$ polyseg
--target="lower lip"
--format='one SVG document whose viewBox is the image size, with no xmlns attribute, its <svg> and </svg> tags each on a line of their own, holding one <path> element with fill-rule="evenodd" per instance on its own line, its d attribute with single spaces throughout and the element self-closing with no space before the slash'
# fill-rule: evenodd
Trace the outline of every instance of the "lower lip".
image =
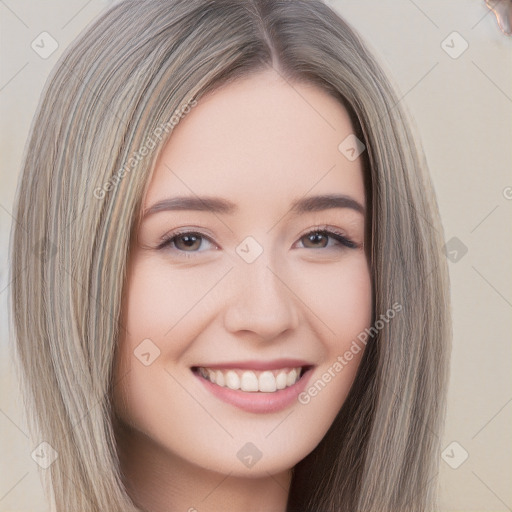
<svg viewBox="0 0 512 512">
<path fill-rule="evenodd" d="M 210 392 L 218 398 L 245 411 L 253 413 L 271 413 L 280 411 L 288 407 L 296 401 L 298 396 L 304 389 L 311 376 L 313 368 L 309 368 L 295 384 L 282 390 L 274 392 L 246 392 L 216 385 L 199 374 L 193 373 Z"/>
</svg>

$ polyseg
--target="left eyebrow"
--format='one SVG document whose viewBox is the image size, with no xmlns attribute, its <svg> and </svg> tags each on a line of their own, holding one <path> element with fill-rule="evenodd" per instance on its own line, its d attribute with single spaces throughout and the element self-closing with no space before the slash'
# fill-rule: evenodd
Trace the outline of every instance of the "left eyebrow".
<svg viewBox="0 0 512 512">
<path fill-rule="evenodd" d="M 363 205 L 353 198 L 346 195 L 328 194 L 326 195 L 312 196 L 295 200 L 292 204 L 291 212 L 295 214 L 300 214 L 310 212 L 314 212 L 337 208 L 347 208 L 352 209 L 363 215 L 365 214 L 365 209 Z"/>
<path fill-rule="evenodd" d="M 233 214 L 239 211 L 238 206 L 234 203 L 228 200 L 222 198 L 210 196 L 180 196 L 182 197 L 167 198 L 158 202 L 147 208 L 143 214 L 143 218 L 155 213 L 163 211 L 187 210 L 194 211 L 205 211 L 213 213 L 226 214 Z M 331 194 L 311 196 L 294 200 L 291 204 L 290 212 L 295 215 L 312 212 L 322 211 L 337 208 L 348 208 L 364 215 L 366 210 L 363 205 L 353 198 L 347 195 Z"/>
</svg>

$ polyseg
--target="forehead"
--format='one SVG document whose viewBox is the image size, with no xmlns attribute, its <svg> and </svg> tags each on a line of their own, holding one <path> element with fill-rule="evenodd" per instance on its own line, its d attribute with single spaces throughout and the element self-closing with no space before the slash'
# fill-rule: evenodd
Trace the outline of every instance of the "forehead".
<svg viewBox="0 0 512 512">
<path fill-rule="evenodd" d="M 169 196 L 202 195 L 223 197 L 241 205 L 253 202 L 262 210 L 273 207 L 277 203 L 288 203 L 300 196 L 335 193 L 352 196 L 364 206 L 364 184 L 361 159 L 349 160 L 337 147 L 354 131 L 347 110 L 325 91 L 313 85 L 286 82 L 272 70 L 227 84 L 200 100 L 175 128 L 160 156 L 147 191 L 144 208 Z"/>
</svg>

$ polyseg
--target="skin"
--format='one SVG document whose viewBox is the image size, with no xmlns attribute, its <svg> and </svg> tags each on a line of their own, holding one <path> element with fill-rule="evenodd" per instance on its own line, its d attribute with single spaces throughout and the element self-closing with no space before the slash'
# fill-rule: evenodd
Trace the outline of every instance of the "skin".
<svg viewBox="0 0 512 512">
<path fill-rule="evenodd" d="M 346 207 L 293 215 L 289 212 L 292 201 L 305 196 L 332 193 L 345 194 L 366 206 L 361 158 L 349 162 L 337 147 L 354 130 L 344 107 L 316 85 L 287 83 L 272 69 L 231 83 L 201 99 L 178 124 L 159 158 L 143 202 L 143 211 L 164 198 L 187 195 L 215 195 L 238 204 L 239 212 L 233 215 L 194 211 L 161 211 L 144 217 L 131 245 L 122 314 L 123 329 L 116 356 L 114 406 L 120 424 L 116 427 L 122 467 L 130 495 L 138 505 L 153 512 L 186 511 L 285 511 L 292 467 L 313 450 L 327 432 L 346 397 L 355 376 L 363 349 L 307 404 L 295 403 L 280 412 L 258 414 L 243 411 L 214 397 L 190 370 L 193 365 L 252 359 L 267 360 L 295 356 L 316 365 L 309 385 L 318 380 L 371 322 L 371 279 L 364 247 L 365 214 Z M 165 248 L 157 249 L 163 237 L 179 227 L 206 235 L 189 249 L 180 237 Z M 336 228 L 357 244 L 357 248 L 347 248 L 332 238 L 309 239 L 306 235 L 321 225 Z M 247 236 L 252 236 L 264 250 L 250 265 L 234 251 Z M 161 352 L 147 367 L 133 353 L 143 339 L 149 339 Z M 249 441 L 263 453 L 261 459 L 250 468 L 241 463 L 236 453 Z"/>
</svg>

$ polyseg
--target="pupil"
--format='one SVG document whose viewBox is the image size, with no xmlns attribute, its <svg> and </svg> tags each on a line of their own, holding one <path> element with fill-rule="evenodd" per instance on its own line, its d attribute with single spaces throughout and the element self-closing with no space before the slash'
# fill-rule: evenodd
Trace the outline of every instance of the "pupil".
<svg viewBox="0 0 512 512">
<path fill-rule="evenodd" d="M 188 235 L 184 235 L 183 237 L 182 235 L 182 240 L 183 240 L 186 247 L 192 247 L 197 240 L 197 237 L 193 235 L 192 236 Z"/>
<path fill-rule="evenodd" d="M 311 242 L 315 244 L 316 243 L 318 243 L 323 236 L 322 234 L 317 232 L 317 233 L 312 234 L 308 237 L 310 241 Z"/>
</svg>

